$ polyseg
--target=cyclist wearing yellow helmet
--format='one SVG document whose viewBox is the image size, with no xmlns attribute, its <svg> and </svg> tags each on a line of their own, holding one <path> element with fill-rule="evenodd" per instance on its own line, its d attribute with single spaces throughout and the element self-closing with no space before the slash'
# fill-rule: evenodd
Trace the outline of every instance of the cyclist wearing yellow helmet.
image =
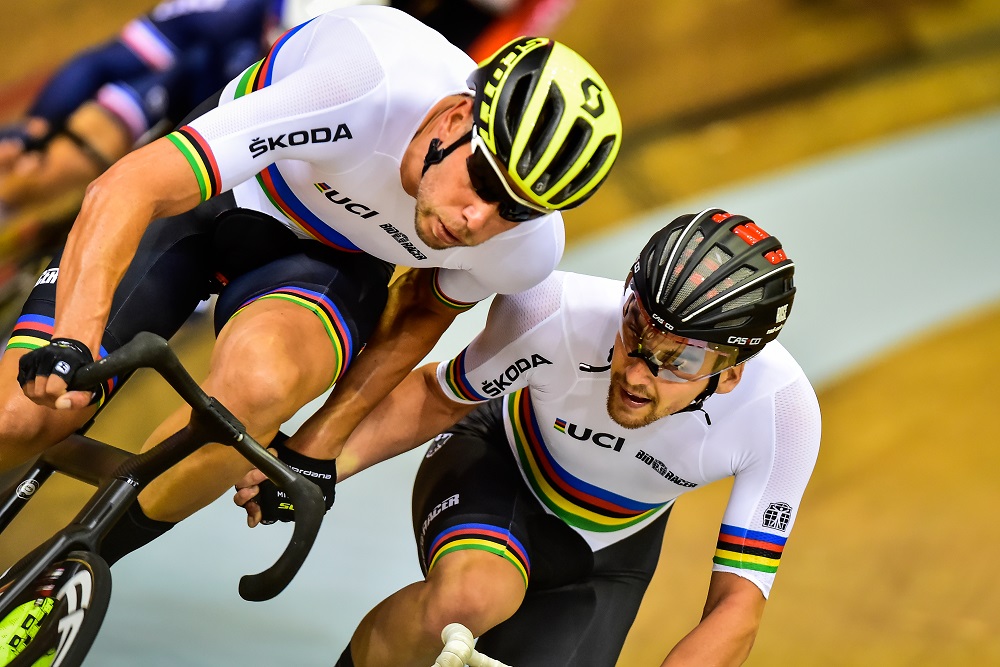
<svg viewBox="0 0 1000 667">
<path fill-rule="evenodd" d="M 219 292 L 214 315 L 218 339 L 205 389 L 235 413 L 256 440 L 271 443 L 280 425 L 335 383 L 327 403 L 290 441 L 273 443 L 279 456 L 322 486 L 329 506 L 333 502 L 336 456 L 355 425 L 426 354 L 456 315 L 494 293 L 515 293 L 545 280 L 561 258 L 565 236 L 558 209 L 575 206 L 595 190 L 615 157 L 621 136 L 617 110 L 601 79 L 580 56 L 549 40 L 520 40 L 508 46 L 467 83 L 476 63 L 440 35 L 397 9 L 365 5 L 323 14 L 286 32 L 263 59 L 238 76 L 175 132 L 124 157 L 91 186 L 67 247 L 33 288 L 0 367 L 0 461 L 0 469 L 15 466 L 84 425 L 120 384 L 67 393 L 74 370 L 147 330 L 169 338 L 209 292 Z M 203 449 L 149 486 L 102 544 L 102 554 L 111 562 L 155 538 L 214 499 L 250 470 L 239 457 L 221 447 Z M 292 518 L 271 488 L 261 496 L 267 521 Z M 152 433 L 147 448 L 183 426 L 188 416 L 179 410 Z M 389 287 L 394 264 L 413 268 Z"/>
</svg>

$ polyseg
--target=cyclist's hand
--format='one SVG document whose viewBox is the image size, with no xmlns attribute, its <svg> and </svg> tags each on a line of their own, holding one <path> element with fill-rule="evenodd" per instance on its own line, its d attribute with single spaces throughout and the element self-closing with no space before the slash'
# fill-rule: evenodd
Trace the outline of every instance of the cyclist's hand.
<svg viewBox="0 0 1000 667">
<path fill-rule="evenodd" d="M 233 500 L 236 505 L 244 508 L 247 513 L 247 525 L 252 528 L 259 524 L 262 518 L 261 511 L 256 499 L 259 492 L 259 484 L 268 479 L 266 475 L 258 469 L 254 469 L 245 476 L 235 485 L 236 493 Z M 275 450 L 269 449 L 269 453 L 276 454 Z"/>
<path fill-rule="evenodd" d="M 78 369 L 93 362 L 92 354 L 85 344 L 75 340 L 64 338 L 55 338 L 49 344 L 31 351 L 20 358 L 19 363 L 18 383 L 27 397 L 38 404 L 59 409 L 76 409 L 84 407 L 96 401 L 99 396 L 96 391 L 67 391 L 67 386 Z"/>
<path fill-rule="evenodd" d="M 279 521 L 287 522 L 294 520 L 294 507 L 289 497 L 279 489 L 258 470 L 254 470 L 236 485 L 237 493 L 233 501 L 246 509 L 248 516 L 248 526 L 253 527 L 260 523 L 269 524 Z M 289 467 L 317 485 L 323 494 L 326 511 L 332 507 L 335 495 L 335 485 L 337 476 L 335 459 L 327 460 L 314 459 L 286 447 L 287 436 L 280 431 L 272 441 L 270 451 Z"/>
</svg>

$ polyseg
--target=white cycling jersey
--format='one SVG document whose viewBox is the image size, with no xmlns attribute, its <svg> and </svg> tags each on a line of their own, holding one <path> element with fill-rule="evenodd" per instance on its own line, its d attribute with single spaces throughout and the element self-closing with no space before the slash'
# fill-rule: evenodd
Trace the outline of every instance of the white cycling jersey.
<svg viewBox="0 0 1000 667">
<path fill-rule="evenodd" d="M 609 361 L 621 313 L 622 284 L 612 280 L 557 271 L 535 288 L 494 300 L 485 329 L 454 359 L 437 366 L 440 387 L 455 402 L 481 402 L 504 394 L 506 437 L 526 482 L 545 508 L 578 531 L 595 551 L 645 528 L 683 493 L 731 475 L 735 480 L 723 519 L 713 569 L 735 573 L 755 583 L 767 596 L 819 450 L 820 414 L 814 391 L 797 362 L 775 341 L 747 363 L 740 384 L 731 392 L 712 396 L 704 403 L 712 424 L 699 411 L 674 414 L 637 429 L 625 429 L 610 418 L 606 408 L 610 379 Z"/>
<path fill-rule="evenodd" d="M 558 263 L 564 247 L 564 225 L 558 212 L 522 223 L 478 246 L 434 250 L 421 243 L 414 229 L 415 200 L 402 189 L 400 167 L 405 150 L 432 106 L 449 95 L 471 93 L 465 81 L 477 65 L 435 31 L 401 11 L 382 6 L 361 6 L 326 13 L 287 32 L 275 42 L 268 55 L 224 88 L 220 105 L 169 136 L 184 154 L 200 182 L 204 199 L 232 188 L 238 206 L 268 213 L 298 234 L 349 251 L 361 251 L 402 266 L 439 268 L 435 285 L 440 298 L 453 307 L 466 307 L 494 293 L 513 293 L 539 283 Z"/>
</svg>

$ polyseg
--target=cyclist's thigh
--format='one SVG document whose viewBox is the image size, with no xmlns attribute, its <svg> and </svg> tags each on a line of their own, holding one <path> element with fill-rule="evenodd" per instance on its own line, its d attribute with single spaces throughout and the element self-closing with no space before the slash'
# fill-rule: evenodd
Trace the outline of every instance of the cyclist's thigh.
<svg viewBox="0 0 1000 667">
<path fill-rule="evenodd" d="M 217 331 L 235 327 L 250 331 L 250 325 L 239 320 L 273 313 L 273 306 L 290 307 L 310 315 L 309 342 L 325 346 L 320 351 L 312 344 L 301 345 L 302 329 L 274 318 L 274 335 L 286 344 L 279 348 L 290 354 L 292 363 L 311 364 L 319 356 L 329 360 L 323 390 L 341 377 L 373 331 L 386 304 L 392 265 L 363 253 L 344 253 L 311 241 L 295 239 L 289 254 L 270 259 L 256 267 L 257 262 L 240 260 L 241 256 L 252 254 L 242 241 L 228 244 L 226 254 L 220 261 L 234 277 L 222 291 L 216 304 L 215 319 Z M 245 352 L 262 363 L 267 361 L 269 350 L 248 348 Z M 264 229 L 259 232 L 271 240 L 270 231 Z M 239 340 L 227 340 L 227 344 L 241 344 Z M 284 245 L 279 234 L 275 245 Z"/>
<path fill-rule="evenodd" d="M 652 524 L 636 534 L 594 553 L 594 573 L 570 584 L 549 588 L 542 586 L 530 590 L 521 607 L 510 619 L 484 634 L 476 648 L 492 657 L 520 667 L 554 667 L 559 666 L 614 667 L 657 563 L 665 527 L 669 514 L 669 510 Z"/>
</svg>

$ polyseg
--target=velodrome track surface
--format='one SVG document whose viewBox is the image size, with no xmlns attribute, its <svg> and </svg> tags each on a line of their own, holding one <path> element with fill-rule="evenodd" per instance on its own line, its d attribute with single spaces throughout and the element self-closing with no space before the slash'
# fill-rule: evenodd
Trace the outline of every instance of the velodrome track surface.
<svg viewBox="0 0 1000 667">
<path fill-rule="evenodd" d="M 988 250 L 1000 244 L 996 209 L 1000 115 L 987 109 L 812 161 L 788 160 L 763 171 L 768 178 L 729 187 L 677 186 L 668 207 L 633 211 L 612 235 L 592 227 L 568 251 L 563 267 L 619 277 L 657 221 L 713 204 L 748 213 L 782 238 L 798 265 L 799 298 L 782 342 L 800 359 L 818 389 L 825 420 L 821 457 L 788 546 L 750 665 L 983 665 L 1000 663 L 1000 590 L 988 563 L 1000 544 L 992 517 L 1000 497 L 993 474 L 1000 460 L 995 426 L 997 343 L 1000 338 L 1000 270 Z M 235 594 L 238 575 L 265 567 L 287 534 L 283 525 L 246 531 L 237 510 L 224 499 L 116 567 L 115 599 L 89 665 L 261 665 L 276 662 L 328 666 L 338 655 L 358 618 L 378 599 L 418 576 L 408 524 L 408 484 L 418 453 L 386 463 L 338 489 L 338 498 L 305 569 L 289 590 L 270 603 L 246 604 Z M 682 498 L 668 528 L 662 564 L 619 664 L 652 666 L 699 616 L 726 489 L 720 485 Z M 94 431 L 135 449 L 158 417 L 173 408 L 172 400 L 137 378 L 133 398 L 123 395 L 106 413 L 117 429 L 101 425 Z M 0 544 L 3 565 L 76 511 L 80 502 L 75 484 L 53 482 L 42 491 L 48 505 L 34 508 Z M 196 323 L 177 339 L 193 369 L 204 370 L 211 338 Z M 486 310 L 480 306 L 464 317 L 466 328 L 451 332 L 432 357 L 456 351 Z M 627 175 L 643 164 L 634 153 L 622 166 Z M 617 185 L 603 201 L 619 202 Z M 980 86 L 994 94 L 995 83 Z"/>
</svg>

